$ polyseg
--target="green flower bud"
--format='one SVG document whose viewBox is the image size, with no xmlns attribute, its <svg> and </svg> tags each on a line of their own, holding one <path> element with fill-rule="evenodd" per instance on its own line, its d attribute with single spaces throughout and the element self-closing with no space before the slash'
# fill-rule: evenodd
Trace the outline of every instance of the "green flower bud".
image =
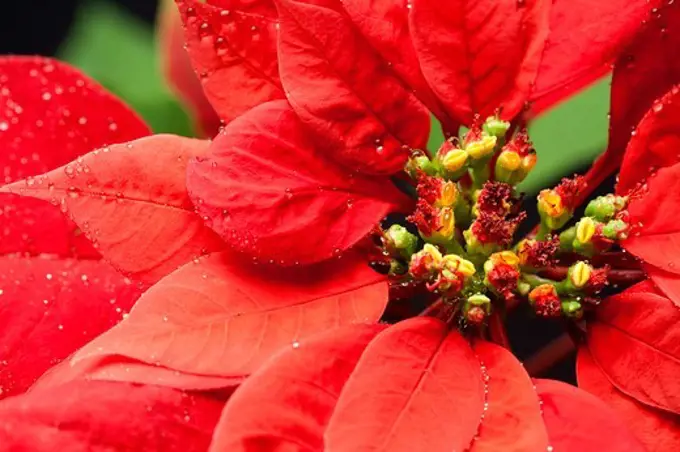
<svg viewBox="0 0 680 452">
<path fill-rule="evenodd" d="M 614 218 L 614 216 L 626 206 L 627 202 L 627 198 L 610 194 L 605 196 L 601 196 L 591 201 L 587 206 L 585 211 L 585 215 L 593 218 L 601 222 L 606 222 Z"/>
<path fill-rule="evenodd" d="M 395 252 L 408 261 L 417 248 L 418 240 L 416 236 L 408 231 L 406 228 L 398 224 L 394 224 L 386 231 L 384 235 L 388 251 Z"/>
<path fill-rule="evenodd" d="M 499 138 L 503 138 L 506 134 L 510 127 L 510 123 L 502 120 L 497 117 L 491 117 L 487 118 L 483 126 L 483 130 L 490 136 L 495 136 Z"/>
<path fill-rule="evenodd" d="M 629 225 L 624 221 L 619 219 L 609 221 L 602 229 L 602 234 L 608 239 L 617 241 L 621 240 L 625 240 L 628 236 L 629 229 Z"/>
<path fill-rule="evenodd" d="M 561 302 L 562 313 L 567 317 L 575 319 L 580 319 L 583 315 L 583 308 L 580 302 L 576 300 L 572 299 L 573 300 L 566 300 Z"/>
<path fill-rule="evenodd" d="M 429 159 L 425 154 L 419 152 L 412 155 L 407 162 L 405 166 L 405 170 L 411 178 L 416 179 L 419 171 L 421 171 L 430 176 L 434 176 L 438 173 L 437 169 L 436 164 Z"/>
</svg>

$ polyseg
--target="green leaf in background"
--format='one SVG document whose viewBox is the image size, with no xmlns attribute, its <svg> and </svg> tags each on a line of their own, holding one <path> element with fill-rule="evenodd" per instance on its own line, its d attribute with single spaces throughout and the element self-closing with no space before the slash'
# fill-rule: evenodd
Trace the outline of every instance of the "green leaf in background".
<svg viewBox="0 0 680 452">
<path fill-rule="evenodd" d="M 611 78 L 607 77 L 543 115 L 533 122 L 530 127 L 530 136 L 538 152 L 538 162 L 531 174 L 518 188 L 530 194 L 557 182 L 561 177 L 568 176 L 578 170 L 586 168 L 605 148 L 607 141 L 610 86 Z M 444 140 L 438 122 L 434 121 L 428 147 L 436 150 Z"/>
<path fill-rule="evenodd" d="M 186 136 L 193 136 L 193 130 L 190 119 L 180 103 L 170 91 L 165 82 L 161 72 L 153 29 L 123 8 L 114 3 L 103 0 L 87 0 L 82 3 L 70 35 L 63 45 L 57 57 L 79 68 L 124 100 L 143 117 L 156 133 L 173 133 Z"/>
</svg>

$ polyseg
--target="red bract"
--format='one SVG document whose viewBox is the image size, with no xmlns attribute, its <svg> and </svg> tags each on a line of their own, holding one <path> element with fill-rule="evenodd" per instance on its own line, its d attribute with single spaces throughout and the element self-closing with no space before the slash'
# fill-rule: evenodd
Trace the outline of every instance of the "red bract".
<svg viewBox="0 0 680 452">
<path fill-rule="evenodd" d="M 174 0 L 163 0 L 159 14 L 158 23 L 158 39 L 160 47 L 163 67 L 166 78 L 170 86 L 191 111 L 195 119 L 195 129 L 202 135 L 214 136 L 220 125 L 220 120 L 204 93 L 199 79 L 192 66 L 191 61 L 184 47 L 185 45 L 184 34 L 181 17 L 175 5 Z"/>
<path fill-rule="evenodd" d="M 184 23 L 187 49 L 206 96 L 222 120 L 228 122 L 260 103 L 283 98 L 284 94 L 278 74 L 276 44 L 275 9 L 271 0 L 215 0 L 204 3 L 197 0 L 176 0 Z"/>
<path fill-rule="evenodd" d="M 72 359 L 72 364 L 92 356 L 119 355 L 189 373 L 222 377 L 240 377 L 250 374 L 280 348 L 298 342 L 311 335 L 344 324 L 377 321 L 383 313 L 387 300 L 387 285 L 382 276 L 375 273 L 359 258 L 348 256 L 338 263 L 299 271 L 278 272 L 265 279 L 256 271 L 225 253 L 217 253 L 186 265 L 162 280 L 141 297 L 130 314 L 123 322 L 82 349 Z"/>
<path fill-rule="evenodd" d="M 85 239 L 81 230 L 63 216 L 55 197 L 44 201 L 2 193 L 0 197 L 2 204 L 0 223 L 3 231 L 0 286 L 0 397 L 18 394 L 24 391 L 47 369 L 65 358 L 89 340 L 115 324 L 128 311 L 139 294 L 139 289 L 100 259 L 100 255 Z M 26 177 L 29 185 L 40 184 L 32 177 L 76 158 L 95 147 L 118 141 L 137 138 L 149 133 L 147 126 L 123 104 L 80 73 L 60 63 L 48 59 L 11 57 L 0 59 L 0 142 L 5 183 Z"/>
<path fill-rule="evenodd" d="M 299 347 L 284 351 L 259 371 L 237 391 L 223 413 L 211 447 L 211 451 L 270 450 L 294 446 L 310 450 L 332 449 L 341 451 L 370 450 L 461 450 L 484 451 L 571 450 L 577 437 L 579 450 L 595 451 L 607 441 L 607 450 L 642 450 L 614 413 L 593 397 L 569 386 L 547 381 L 533 382 L 510 353 L 490 343 L 480 342 L 471 348 L 457 332 L 449 332 L 444 324 L 434 319 L 420 318 L 406 321 L 384 330 L 375 326 L 354 326 L 301 343 Z M 601 439 L 593 432 L 602 424 L 617 434 Z"/>
<path fill-rule="evenodd" d="M 222 243 L 195 212 L 185 187 L 185 171 L 189 160 L 206 152 L 209 142 L 166 135 L 156 135 L 125 144 L 119 144 L 95 150 L 62 167 L 35 178 L 6 186 L 3 190 L 43 199 L 59 205 L 64 213 L 68 214 L 105 257 L 124 273 L 150 284 L 193 258 L 223 248 Z"/>
<path fill-rule="evenodd" d="M 611 97 L 611 119 L 608 148 L 606 152 L 598 159 L 589 173 L 591 184 L 596 186 L 620 166 L 629 140 L 637 134 L 645 134 L 644 130 L 635 129 L 650 108 L 653 102 L 660 98 L 674 86 L 680 82 L 680 64 L 675 56 L 675 51 L 680 43 L 680 34 L 671 32 L 680 26 L 680 6 L 675 1 L 666 1 L 658 8 L 637 34 L 632 42 L 619 57 L 614 69 Z M 651 162 L 645 162 L 637 171 L 645 171 L 652 165 L 661 166 Z M 656 133 L 660 135 L 665 133 L 661 126 Z M 631 163 L 630 168 L 634 167 L 631 157 L 625 157 Z M 660 119 L 660 123 L 666 122 Z"/>
<path fill-rule="evenodd" d="M 0 407 L 0 443 L 3 449 L 19 452 L 50 452 L 55 450 L 104 452 L 114 450 L 175 451 L 180 452 L 205 451 L 210 443 L 212 432 L 224 402 L 224 396 L 219 394 L 184 393 L 173 389 L 150 386 L 139 386 L 126 383 L 76 381 L 59 387 L 36 391 L 5 401 Z"/>
<path fill-rule="evenodd" d="M 235 248 L 267 262 L 285 265 L 305 264 L 339 256 L 368 234 L 386 215 L 408 201 L 386 178 L 368 177 L 356 174 L 327 160 L 323 152 L 309 140 L 301 123 L 286 101 L 276 101 L 259 106 L 226 127 L 213 143 L 208 157 L 195 161 L 190 165 L 187 182 L 190 192 L 199 212 L 208 219 L 207 223 Z"/>
</svg>

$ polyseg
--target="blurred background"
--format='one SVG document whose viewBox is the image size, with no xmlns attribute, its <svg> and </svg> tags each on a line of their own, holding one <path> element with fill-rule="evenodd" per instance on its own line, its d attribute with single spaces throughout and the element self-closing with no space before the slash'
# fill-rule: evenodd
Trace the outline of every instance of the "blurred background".
<svg viewBox="0 0 680 452">
<path fill-rule="evenodd" d="M 3 4 L 3 13 L 0 17 L 0 54 L 37 54 L 56 57 L 79 68 L 122 98 L 144 117 L 156 132 L 168 132 L 186 135 L 194 135 L 193 122 L 179 100 L 175 97 L 164 79 L 161 67 L 155 25 L 161 2 L 166 0 L 17 0 Z M 606 78 L 540 118 L 532 124 L 531 135 L 539 154 L 539 164 L 522 188 L 528 192 L 534 192 L 558 180 L 561 176 L 585 169 L 606 144 L 609 82 Z M 435 148 L 441 143 L 442 137 L 435 131 L 430 144 Z"/>
</svg>

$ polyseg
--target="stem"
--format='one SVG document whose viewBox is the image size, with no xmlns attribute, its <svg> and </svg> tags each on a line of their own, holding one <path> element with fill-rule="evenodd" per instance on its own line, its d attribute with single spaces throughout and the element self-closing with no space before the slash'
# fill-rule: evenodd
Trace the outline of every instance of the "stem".
<svg viewBox="0 0 680 452">
<path fill-rule="evenodd" d="M 549 344 L 524 361 L 524 367 L 528 374 L 535 377 L 543 374 L 556 364 L 573 353 L 576 348 L 575 344 L 568 334 L 564 334 L 549 343 Z"/>
<path fill-rule="evenodd" d="M 643 270 L 635 269 L 611 269 L 608 274 L 608 279 L 612 284 L 627 285 L 632 285 L 645 279 L 646 275 Z M 568 270 L 568 267 L 557 267 L 545 269 L 541 273 L 542 275 L 549 278 L 558 280 L 566 278 Z M 538 277 L 536 278 L 543 279 Z"/>
</svg>

